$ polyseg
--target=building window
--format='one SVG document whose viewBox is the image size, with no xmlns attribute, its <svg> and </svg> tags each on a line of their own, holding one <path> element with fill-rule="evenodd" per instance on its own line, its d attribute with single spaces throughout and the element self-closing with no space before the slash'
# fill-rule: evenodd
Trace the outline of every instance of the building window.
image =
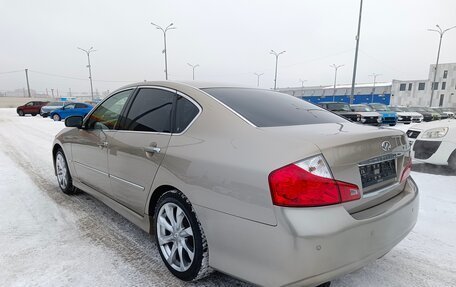
<svg viewBox="0 0 456 287">
<path fill-rule="evenodd" d="M 408 86 L 408 91 L 411 91 L 412 89 L 412 83 L 409 83 Z"/>
<path fill-rule="evenodd" d="M 406 89 L 406 85 L 407 84 L 403 83 L 401 84 L 400 85 L 400 91 L 405 91 Z"/>
<path fill-rule="evenodd" d="M 448 75 L 448 71 L 446 70 L 444 70 L 443 77 L 445 79 L 446 79 Z"/>
<path fill-rule="evenodd" d="M 442 82 L 441 89 L 441 90 L 445 90 L 446 86 L 446 82 Z"/>
<path fill-rule="evenodd" d="M 419 83 L 418 90 L 425 90 L 425 83 Z"/>
<path fill-rule="evenodd" d="M 434 90 L 438 90 L 438 84 L 440 83 L 436 82 L 433 82 L 433 86 L 432 89 Z"/>
</svg>

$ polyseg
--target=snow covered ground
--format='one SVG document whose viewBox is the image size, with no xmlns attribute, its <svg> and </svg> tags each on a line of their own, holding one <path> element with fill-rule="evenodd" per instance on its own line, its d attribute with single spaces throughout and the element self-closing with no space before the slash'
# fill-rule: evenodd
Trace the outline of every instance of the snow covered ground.
<svg viewBox="0 0 456 287">
<path fill-rule="evenodd" d="M 55 134 L 63 127 L 63 123 L 37 117 L 18 117 L 13 109 L 0 109 L 0 286 L 220 286 L 250 286 L 227 275 L 215 273 L 206 279 L 195 283 L 184 283 L 171 276 L 162 263 L 155 245 L 147 234 L 89 195 L 82 193 L 72 196 L 66 196 L 60 192 L 54 176 L 51 155 L 51 143 Z M 333 281 L 332 286 L 456 286 L 456 176 L 446 169 L 435 169 L 428 166 L 415 166 L 412 175 L 421 190 L 421 205 L 418 223 L 408 237 L 384 257 L 360 270 Z"/>
</svg>

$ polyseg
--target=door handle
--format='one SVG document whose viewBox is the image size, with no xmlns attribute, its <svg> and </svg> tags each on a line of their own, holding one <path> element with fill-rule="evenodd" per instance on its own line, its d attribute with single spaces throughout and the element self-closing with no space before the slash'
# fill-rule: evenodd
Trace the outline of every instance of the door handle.
<svg viewBox="0 0 456 287">
<path fill-rule="evenodd" d="M 147 153 L 160 153 L 161 149 L 158 147 L 144 147 L 144 151 Z"/>
</svg>

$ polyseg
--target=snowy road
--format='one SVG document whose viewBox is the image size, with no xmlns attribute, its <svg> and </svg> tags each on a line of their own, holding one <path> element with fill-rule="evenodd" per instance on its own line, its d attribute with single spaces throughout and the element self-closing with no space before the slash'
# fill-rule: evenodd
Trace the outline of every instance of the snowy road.
<svg viewBox="0 0 456 287">
<path fill-rule="evenodd" d="M 184 283 L 171 276 L 161 262 L 157 249 L 148 235 L 97 200 L 86 194 L 80 193 L 74 196 L 66 196 L 59 191 L 54 175 L 51 157 L 51 143 L 55 134 L 63 128 L 63 124 L 39 117 L 18 117 L 13 109 L 0 109 L 0 286 L 224 286 L 250 286 L 231 277 L 216 272 L 208 278 L 196 283 Z M 456 286 L 456 176 L 438 175 L 426 168 L 418 167 L 420 171 L 411 173 L 421 190 L 421 205 L 418 223 L 410 235 L 386 256 L 358 271 L 333 281 L 333 286 Z"/>
</svg>

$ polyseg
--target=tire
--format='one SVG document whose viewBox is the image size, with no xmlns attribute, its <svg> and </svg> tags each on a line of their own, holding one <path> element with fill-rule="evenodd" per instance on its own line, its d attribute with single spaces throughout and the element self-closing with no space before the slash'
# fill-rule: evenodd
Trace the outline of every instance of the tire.
<svg viewBox="0 0 456 287">
<path fill-rule="evenodd" d="M 62 192 L 69 195 L 74 193 L 76 189 L 75 188 L 72 183 L 72 179 L 68 166 L 65 155 L 61 149 L 59 149 L 56 154 L 55 157 L 54 161 L 55 171 L 56 173 L 59 186 Z"/>
<path fill-rule="evenodd" d="M 163 261 L 170 272 L 178 278 L 184 281 L 195 281 L 205 277 L 210 274 L 208 246 L 203 230 L 194 210 L 189 201 L 182 193 L 176 190 L 172 190 L 164 193 L 159 199 L 156 206 L 154 218 L 155 226 L 155 238 L 158 250 Z"/>
<path fill-rule="evenodd" d="M 389 124 L 389 126 L 396 126 L 396 123 L 392 124 Z"/>
<path fill-rule="evenodd" d="M 18 113 L 19 116 L 23 116 L 26 114 L 22 111 L 24 110 L 19 110 Z"/>
<path fill-rule="evenodd" d="M 31 114 L 33 117 L 37 115 L 38 114 Z"/>
<path fill-rule="evenodd" d="M 450 156 L 448 160 L 448 166 L 454 171 L 456 171 L 456 150 L 454 150 Z"/>
<path fill-rule="evenodd" d="M 53 116 L 52 114 L 52 119 L 55 121 L 60 121 L 61 119 L 61 118 L 58 114 L 54 114 Z"/>
</svg>

